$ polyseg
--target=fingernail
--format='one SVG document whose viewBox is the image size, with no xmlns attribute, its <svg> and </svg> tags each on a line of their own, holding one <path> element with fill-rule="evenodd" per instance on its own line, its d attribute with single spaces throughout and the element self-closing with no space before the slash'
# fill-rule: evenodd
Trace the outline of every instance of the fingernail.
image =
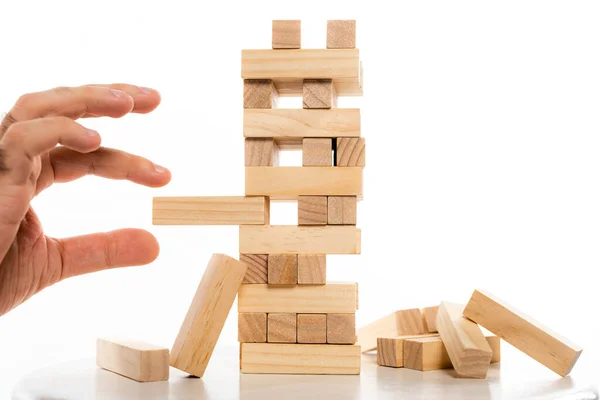
<svg viewBox="0 0 600 400">
<path fill-rule="evenodd" d="M 92 137 L 96 137 L 100 135 L 99 134 L 97 131 L 88 129 L 87 132 L 88 135 Z"/>
<path fill-rule="evenodd" d="M 119 98 L 125 96 L 126 93 L 122 91 L 113 89 L 110 89 L 110 92 L 115 96 Z"/>
<path fill-rule="evenodd" d="M 163 167 L 159 165 L 155 164 L 154 163 L 154 168 L 156 172 L 161 174 L 166 172 L 166 168 Z"/>
<path fill-rule="evenodd" d="M 145 94 L 151 94 L 153 91 L 153 89 L 145 87 L 140 87 L 139 89 Z"/>
</svg>

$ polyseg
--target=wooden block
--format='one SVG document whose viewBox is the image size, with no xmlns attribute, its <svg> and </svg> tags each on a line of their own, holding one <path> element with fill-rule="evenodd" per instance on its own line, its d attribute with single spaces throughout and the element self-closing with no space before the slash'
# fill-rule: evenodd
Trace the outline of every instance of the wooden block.
<svg viewBox="0 0 600 400">
<path fill-rule="evenodd" d="M 420 309 L 423 315 L 424 321 L 425 326 L 428 332 L 433 333 L 437 332 L 436 321 L 437 313 L 439 306 L 433 306 Z"/>
<path fill-rule="evenodd" d="M 241 343 L 263 343 L 267 341 L 267 313 L 238 313 L 238 341 Z"/>
<path fill-rule="evenodd" d="M 395 337 L 383 337 L 377 338 L 377 364 L 381 366 L 392 367 L 404 367 L 404 341 L 408 339 L 424 337 L 440 337 L 436 334 L 424 334 L 422 335 L 411 335 Z"/>
<path fill-rule="evenodd" d="M 273 138 L 245 138 L 245 167 L 254 166 L 275 166 L 279 164 L 279 149 Z"/>
<path fill-rule="evenodd" d="M 248 108 L 269 109 L 277 106 L 278 99 L 277 91 L 271 79 L 244 79 L 244 108 Z"/>
<path fill-rule="evenodd" d="M 356 335 L 355 314 L 343 314 L 327 313 L 327 343 L 332 344 L 352 344 L 356 343 Z"/>
<path fill-rule="evenodd" d="M 475 290 L 463 313 L 467 317 L 501 338 L 558 374 L 562 376 L 568 375 L 577 361 L 582 351 L 581 347 L 560 336 L 538 322 L 489 293 L 483 291 Z"/>
<path fill-rule="evenodd" d="M 243 115 L 243 129 L 245 137 L 258 138 L 274 138 L 278 140 L 295 139 L 301 143 L 301 139 L 307 137 L 315 138 L 350 137 L 361 137 L 361 126 L 360 109 L 333 108 L 323 110 L 315 109 L 311 110 L 299 109 L 245 109 Z"/>
<path fill-rule="evenodd" d="M 298 284 L 324 285 L 326 282 L 326 254 L 298 254 Z"/>
<path fill-rule="evenodd" d="M 329 20 L 327 24 L 327 43 L 326 47 L 329 49 L 352 49 L 356 47 L 356 20 Z"/>
<path fill-rule="evenodd" d="M 264 284 L 268 283 L 268 254 L 240 254 L 240 261 L 246 263 L 248 267 L 247 271 L 243 280 L 243 284 Z"/>
<path fill-rule="evenodd" d="M 297 313 L 304 313 L 308 314 L 345 313 L 354 314 L 356 310 L 357 299 L 356 285 L 352 283 L 329 283 L 325 285 L 300 285 L 288 287 L 265 285 L 242 285 L 238 294 L 238 312 Z"/>
<path fill-rule="evenodd" d="M 297 339 L 296 337 L 297 329 L 296 314 L 268 313 L 267 334 L 267 342 L 272 343 L 296 343 Z"/>
<path fill-rule="evenodd" d="M 436 325 L 442 340 L 447 350 L 454 369 L 459 377 L 472 378 L 485 378 L 492 358 L 492 350 L 480 329 L 478 325 L 472 321 L 462 317 L 463 305 L 447 302 L 442 302 L 439 307 L 436 320 Z"/>
<path fill-rule="evenodd" d="M 422 315 L 419 309 L 413 308 L 414 309 L 401 310 L 394 312 L 358 329 L 358 342 L 363 352 L 371 351 L 377 348 L 377 337 L 392 337 L 412 335 L 421 335 L 427 333 L 423 321 Z"/>
<path fill-rule="evenodd" d="M 240 252 L 244 253 L 265 254 L 360 254 L 360 230 L 353 226 L 258 226 L 242 225 L 239 229 L 239 240 Z"/>
<path fill-rule="evenodd" d="M 335 149 L 336 161 L 335 165 L 339 167 L 365 167 L 365 138 L 337 138 L 336 151 Z"/>
<path fill-rule="evenodd" d="M 357 221 L 357 198 L 354 196 L 328 196 L 328 224 L 333 225 L 356 225 Z"/>
<path fill-rule="evenodd" d="M 323 314 L 297 314 L 297 342 L 300 343 L 313 343 L 312 344 L 327 343 L 327 315 Z"/>
<path fill-rule="evenodd" d="M 301 20 L 272 20 L 272 49 L 301 49 Z"/>
<path fill-rule="evenodd" d="M 486 339 L 492 350 L 492 354 L 491 363 L 496 363 L 501 361 L 501 342 L 500 337 L 493 335 L 486 335 Z"/>
<path fill-rule="evenodd" d="M 359 346 L 353 345 L 302 344 L 274 344 L 268 343 L 264 344 L 244 343 L 242 347 L 241 362 L 241 372 L 257 374 L 289 374 L 332 375 L 360 375 L 361 355 Z"/>
<path fill-rule="evenodd" d="M 327 225 L 328 214 L 327 207 L 328 201 L 327 196 L 299 196 L 298 201 L 298 225 Z"/>
<path fill-rule="evenodd" d="M 247 270 L 247 264 L 222 254 L 214 254 L 208 265 L 172 348 L 170 355 L 170 365 L 197 377 L 202 377 L 204 373 L 217 341 Z M 248 286 L 261 286 L 259 285 L 244 285 Z"/>
<path fill-rule="evenodd" d="M 168 380 L 169 376 L 169 349 L 137 341 L 117 339 L 100 338 L 97 340 L 96 355 L 96 362 L 97 366 L 139 382 L 151 382 Z"/>
<path fill-rule="evenodd" d="M 298 270 L 298 256 L 295 254 L 268 254 L 268 283 L 275 285 L 293 285 L 297 284 Z"/>
<path fill-rule="evenodd" d="M 207 196 L 203 197 L 153 197 L 153 225 L 244 225 L 251 224 L 264 225 L 270 223 L 270 203 L 269 198 L 261 196 Z"/>
<path fill-rule="evenodd" d="M 305 79 L 303 82 L 303 109 L 329 109 L 337 107 L 337 97 L 332 79 Z"/>
<path fill-rule="evenodd" d="M 326 138 L 303 138 L 302 153 L 303 165 L 304 167 L 311 166 L 333 166 L 333 160 L 332 139 Z"/>
</svg>

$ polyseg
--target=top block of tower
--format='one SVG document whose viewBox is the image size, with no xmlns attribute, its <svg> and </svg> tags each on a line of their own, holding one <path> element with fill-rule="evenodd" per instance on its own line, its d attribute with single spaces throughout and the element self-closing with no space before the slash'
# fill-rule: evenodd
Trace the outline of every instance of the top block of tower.
<svg viewBox="0 0 600 400">
<path fill-rule="evenodd" d="M 272 20 L 272 49 L 297 49 L 301 48 L 301 20 Z"/>
</svg>

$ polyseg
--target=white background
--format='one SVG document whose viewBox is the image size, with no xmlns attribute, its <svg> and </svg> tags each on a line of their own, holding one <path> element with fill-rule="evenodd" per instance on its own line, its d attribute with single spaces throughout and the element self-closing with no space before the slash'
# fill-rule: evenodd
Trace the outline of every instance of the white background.
<svg viewBox="0 0 600 400">
<path fill-rule="evenodd" d="M 237 256 L 237 227 L 152 227 L 151 198 L 156 195 L 212 195 L 243 194 L 242 83 L 240 76 L 240 50 L 270 47 L 270 19 L 303 19 L 303 48 L 325 47 L 325 20 L 358 18 L 358 43 L 365 70 L 364 98 L 340 100 L 340 107 L 361 107 L 366 148 L 365 199 L 359 206 L 359 227 L 363 229 L 362 255 L 329 257 L 329 280 L 360 281 L 359 326 L 396 309 L 433 305 L 443 299 L 466 302 L 475 286 L 488 289 L 585 347 L 583 359 L 598 358 L 600 328 L 597 299 L 600 228 L 600 2 L 516 1 L 495 2 L 465 1 L 395 2 L 390 3 L 337 1 L 272 2 L 122 1 L 10 1 L 1 4 L 0 111 L 7 111 L 20 94 L 61 85 L 126 82 L 158 88 L 164 101 L 152 115 L 84 122 L 102 133 L 105 144 L 143 155 L 172 169 L 173 182 L 162 190 L 91 178 L 52 188 L 33 202 L 49 235 L 60 237 L 127 227 L 146 227 L 159 238 L 161 257 L 150 266 L 103 272 L 58 283 L 0 319 L 0 392 L 5 394 L 20 375 L 44 365 L 93 356 L 97 336 L 114 335 L 138 338 L 170 347 L 211 254 L 218 251 Z M 231 313 L 218 345 L 229 346 L 236 344 L 236 312 Z M 273 223 L 295 223 L 295 209 L 275 205 Z M 514 362 L 541 369 L 520 355 Z M 299 98 L 285 104 L 299 107 Z"/>
</svg>

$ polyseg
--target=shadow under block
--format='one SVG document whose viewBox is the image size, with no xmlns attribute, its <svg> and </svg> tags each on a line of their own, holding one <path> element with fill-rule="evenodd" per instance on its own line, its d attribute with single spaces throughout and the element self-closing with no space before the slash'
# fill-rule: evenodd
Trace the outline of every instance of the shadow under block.
<svg viewBox="0 0 600 400">
<path fill-rule="evenodd" d="M 549 329 L 491 294 L 481 291 L 475 290 L 470 300 L 464 310 L 463 315 L 498 336 L 551 370 L 562 376 L 568 375 L 577 361 L 582 351 L 582 348 L 553 332 Z"/>
<path fill-rule="evenodd" d="M 314 344 L 322 344 L 327 343 L 327 315 L 323 314 L 297 314 L 297 343 Z"/>
<path fill-rule="evenodd" d="M 277 226 L 241 225 L 239 229 L 239 244 L 241 253 L 260 254 L 360 254 L 361 248 L 361 231 L 353 226 L 293 226 L 285 225 Z"/>
<path fill-rule="evenodd" d="M 298 270 L 298 256 L 295 254 L 268 254 L 268 284 L 275 285 L 293 285 L 297 284 Z"/>
<path fill-rule="evenodd" d="M 264 138 L 274 138 L 278 140 L 291 139 L 297 139 L 301 144 L 301 139 L 307 137 L 313 138 L 352 137 L 361 137 L 361 126 L 360 109 L 350 108 L 334 108 L 329 110 L 281 109 L 245 109 L 243 115 L 243 129 L 245 137 Z"/>
<path fill-rule="evenodd" d="M 424 334 L 422 335 L 412 335 L 393 337 L 381 337 L 377 338 L 377 364 L 381 366 L 392 367 L 404 367 L 404 344 L 405 340 L 416 338 L 435 337 L 440 337 L 436 334 Z"/>
<path fill-rule="evenodd" d="M 333 81 L 330 79 L 303 79 L 303 109 L 329 109 L 337 107 L 337 98 Z"/>
<path fill-rule="evenodd" d="M 214 254 L 210 260 L 175 341 L 170 356 L 170 365 L 197 377 L 202 377 L 204 373 L 217 341 L 247 270 L 247 264 L 241 262 L 222 254 Z"/>
<path fill-rule="evenodd" d="M 248 268 L 242 283 L 245 284 L 264 284 L 268 283 L 268 254 L 240 254 L 240 261 L 247 264 Z"/>
<path fill-rule="evenodd" d="M 238 313 L 238 341 L 241 343 L 265 343 L 267 340 L 267 313 Z"/>
<path fill-rule="evenodd" d="M 248 108 L 269 109 L 276 107 L 278 102 L 278 93 L 271 79 L 245 79 L 244 82 L 243 105 L 246 110 Z"/>
<path fill-rule="evenodd" d="M 243 343 L 241 347 L 241 372 L 252 374 L 286 374 L 335 375 L 360 375 L 361 355 L 359 346 L 353 345 L 301 344 Z"/>
<path fill-rule="evenodd" d="M 328 200 L 327 196 L 298 196 L 298 225 L 327 225 L 328 221 Z"/>
<path fill-rule="evenodd" d="M 326 254 L 298 254 L 298 284 L 324 285 L 326 282 Z"/>
<path fill-rule="evenodd" d="M 245 138 L 245 167 L 256 166 L 275 166 L 279 164 L 279 149 L 273 138 Z"/>
<path fill-rule="evenodd" d="M 335 165 L 338 167 L 365 167 L 365 138 L 337 138 L 336 151 L 335 150 L 336 157 L 336 161 Z"/>
<path fill-rule="evenodd" d="M 439 306 L 432 306 L 421 309 L 423 315 L 425 327 L 429 333 L 433 333 L 437 332 L 436 321 L 437 314 Z"/>
<path fill-rule="evenodd" d="M 264 225 L 270 223 L 270 199 L 262 196 L 209 196 L 205 197 L 153 197 L 153 225 L 242 225 L 251 224 Z"/>
<path fill-rule="evenodd" d="M 438 331 L 448 353 L 449 357 L 456 372 L 459 377 L 470 378 L 485 378 L 492 358 L 492 350 L 480 328 L 476 323 L 462 316 L 463 309 L 463 305 L 447 302 L 442 302 L 439 307 L 437 315 L 436 323 Z"/>
<path fill-rule="evenodd" d="M 290 313 L 268 313 L 267 332 L 267 342 L 272 343 L 296 343 L 297 339 L 297 329 L 296 314 Z"/>
<path fill-rule="evenodd" d="M 354 196 L 328 196 L 328 216 L 327 220 L 329 225 L 356 225 L 357 221 L 357 198 Z"/>
<path fill-rule="evenodd" d="M 275 200 L 283 200 L 296 199 L 301 195 L 362 196 L 362 167 L 341 168 L 332 166 L 315 168 L 307 167 L 245 167 L 245 195 L 250 196 L 268 196 Z"/>
<path fill-rule="evenodd" d="M 327 40 L 326 47 L 329 49 L 351 49 L 356 47 L 356 20 L 329 20 L 327 24 Z"/>
<path fill-rule="evenodd" d="M 242 66 L 241 75 L 243 79 L 271 79 L 274 83 L 280 96 L 301 96 L 303 91 L 302 81 L 307 77 L 323 79 L 333 79 L 336 92 L 339 96 L 362 96 L 361 68 L 358 49 L 284 49 L 270 50 L 242 50 Z"/>
<path fill-rule="evenodd" d="M 356 333 L 355 314 L 341 314 L 327 313 L 327 343 L 332 344 L 352 344 L 356 343 Z"/>
<path fill-rule="evenodd" d="M 168 380 L 169 376 L 169 349 L 137 341 L 100 338 L 97 340 L 96 355 L 96 362 L 97 366 L 139 382 L 151 382 Z"/>
<path fill-rule="evenodd" d="M 333 166 L 333 154 L 332 139 L 328 138 L 304 138 L 302 146 L 302 164 L 304 167 L 311 166 Z"/>
<path fill-rule="evenodd" d="M 358 329 L 358 340 L 357 344 L 361 346 L 363 352 L 371 351 L 377 348 L 377 338 L 382 337 L 392 337 L 412 335 L 421 335 L 427 333 L 424 326 L 422 314 L 419 309 L 415 308 L 414 309 L 400 310 L 385 316 L 377 320 Z"/>
<path fill-rule="evenodd" d="M 357 291 L 355 283 L 329 283 L 325 285 L 298 285 L 294 286 L 250 285 L 242 285 L 239 290 L 238 297 L 238 312 L 295 313 L 299 314 L 306 313 L 311 314 L 342 313 L 355 314 L 357 307 Z"/>
<path fill-rule="evenodd" d="M 301 49 L 301 20 L 272 20 L 272 49 Z"/>
</svg>

